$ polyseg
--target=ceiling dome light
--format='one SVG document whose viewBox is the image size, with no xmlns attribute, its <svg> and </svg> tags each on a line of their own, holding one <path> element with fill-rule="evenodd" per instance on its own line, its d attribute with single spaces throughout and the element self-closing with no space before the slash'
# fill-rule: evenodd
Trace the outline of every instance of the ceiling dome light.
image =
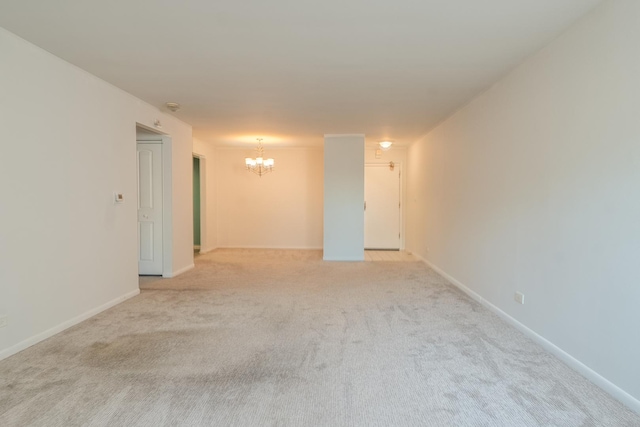
<svg viewBox="0 0 640 427">
<path fill-rule="evenodd" d="M 378 144 L 383 151 L 389 150 L 393 143 L 392 141 L 380 141 Z"/>
</svg>

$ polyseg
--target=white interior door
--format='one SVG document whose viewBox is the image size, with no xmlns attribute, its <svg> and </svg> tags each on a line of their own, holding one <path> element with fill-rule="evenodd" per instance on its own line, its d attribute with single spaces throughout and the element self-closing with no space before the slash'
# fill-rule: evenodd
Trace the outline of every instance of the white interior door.
<svg viewBox="0 0 640 427">
<path fill-rule="evenodd" d="M 387 249 L 398 250 L 400 246 L 400 211 L 401 207 L 400 200 L 400 168 L 397 164 L 392 167 L 388 164 L 380 165 L 365 165 L 365 249 Z"/>
<path fill-rule="evenodd" d="M 162 186 L 162 143 L 154 143 L 138 142 L 137 149 L 138 195 L 138 209 L 139 275 L 162 275 L 163 271 L 162 217 L 163 213 Z"/>
</svg>

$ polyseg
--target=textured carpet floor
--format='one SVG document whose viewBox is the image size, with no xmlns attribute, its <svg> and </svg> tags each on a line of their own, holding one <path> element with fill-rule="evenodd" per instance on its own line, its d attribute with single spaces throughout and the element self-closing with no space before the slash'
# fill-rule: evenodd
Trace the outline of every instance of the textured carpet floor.
<svg viewBox="0 0 640 427">
<path fill-rule="evenodd" d="M 640 418 L 452 286 L 422 263 L 324 263 L 317 251 L 291 251 L 220 250 L 197 258 L 197 268 L 174 279 L 142 279 L 142 294 L 10 358 L 0 362 L 0 426 L 160 426 L 164 425 L 247 426 L 640 426 Z"/>
</svg>

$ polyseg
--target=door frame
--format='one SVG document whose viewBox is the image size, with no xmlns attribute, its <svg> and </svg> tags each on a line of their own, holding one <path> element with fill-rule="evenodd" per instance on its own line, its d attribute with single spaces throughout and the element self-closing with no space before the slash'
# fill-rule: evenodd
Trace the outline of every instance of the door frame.
<svg viewBox="0 0 640 427">
<path fill-rule="evenodd" d="M 199 170 L 200 192 L 200 246 L 199 253 L 205 253 L 212 250 L 209 246 L 207 239 L 207 207 L 206 198 L 207 192 L 206 183 L 207 181 L 206 176 L 206 156 L 203 155 L 196 152 L 192 152 L 192 158 L 199 158 Z"/>
<path fill-rule="evenodd" d="M 405 203 L 404 194 L 404 190 L 405 182 L 404 184 L 403 163 L 400 161 L 393 161 L 394 167 L 397 167 L 400 175 L 399 182 L 399 190 L 400 210 L 399 214 L 400 218 L 399 231 L 400 229 L 400 237 L 399 250 L 401 251 L 405 250 L 405 232 L 404 207 Z M 365 171 L 368 166 L 372 167 L 375 166 L 380 167 L 385 166 L 389 167 L 391 161 L 378 161 L 374 162 L 373 161 L 369 162 L 365 162 Z M 366 180 L 365 185 L 366 187 Z"/>
<path fill-rule="evenodd" d="M 172 208 L 173 204 L 172 189 L 172 139 L 170 135 L 159 132 L 158 130 L 136 122 L 136 129 L 142 129 L 147 135 L 136 136 L 136 147 L 138 141 L 153 141 L 162 144 L 162 181 L 163 195 L 162 210 L 163 214 L 162 227 L 163 232 L 162 241 L 162 278 L 173 278 L 173 221 Z M 137 166 L 136 168 L 136 183 L 137 181 Z M 136 258 L 138 255 L 138 251 L 136 251 Z M 135 218 L 137 222 L 137 213 Z"/>
</svg>

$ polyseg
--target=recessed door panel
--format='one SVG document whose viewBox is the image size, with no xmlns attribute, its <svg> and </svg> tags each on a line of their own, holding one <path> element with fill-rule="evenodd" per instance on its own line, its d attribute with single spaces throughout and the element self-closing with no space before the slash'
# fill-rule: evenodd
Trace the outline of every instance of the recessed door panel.
<svg viewBox="0 0 640 427">
<path fill-rule="evenodd" d="M 139 260 L 144 262 L 153 261 L 154 252 L 153 250 L 154 242 L 153 223 L 149 222 L 139 222 L 140 249 Z"/>
<path fill-rule="evenodd" d="M 153 207 L 153 152 L 147 148 L 143 148 L 142 150 L 138 149 L 138 209 L 144 208 L 145 209 L 149 209 Z"/>
</svg>

